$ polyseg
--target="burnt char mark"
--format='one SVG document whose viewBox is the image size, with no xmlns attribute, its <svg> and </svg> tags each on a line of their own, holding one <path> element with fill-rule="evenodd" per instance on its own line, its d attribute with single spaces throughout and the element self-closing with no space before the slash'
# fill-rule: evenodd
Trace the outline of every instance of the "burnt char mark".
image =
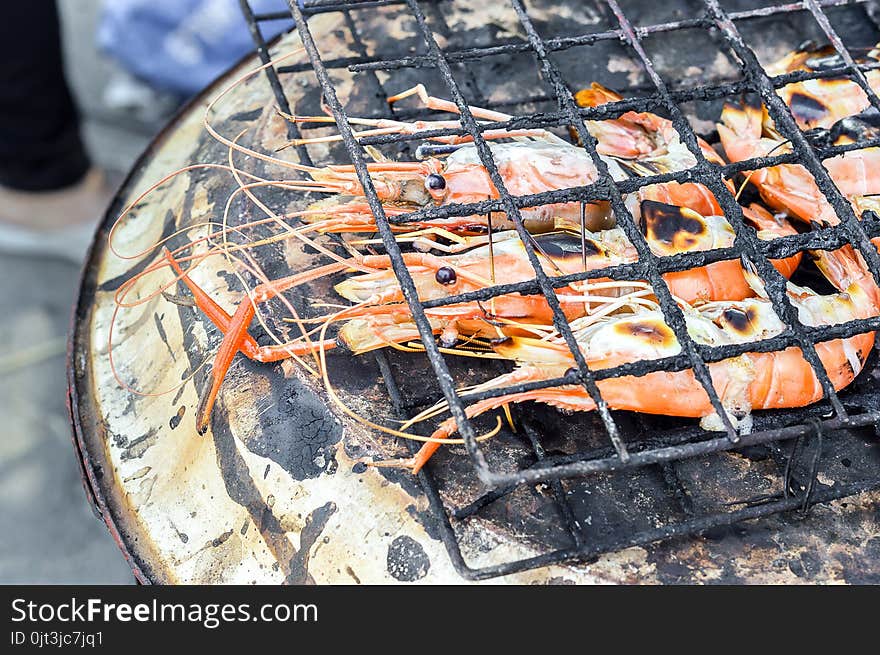
<svg viewBox="0 0 880 655">
<path fill-rule="evenodd" d="M 754 321 L 756 317 L 756 311 L 752 306 L 745 310 L 736 307 L 732 307 L 724 310 L 722 314 L 724 324 L 735 331 L 744 335 L 748 335 L 754 332 Z"/>
<path fill-rule="evenodd" d="M 617 325 L 617 330 L 626 335 L 636 337 L 653 345 L 660 346 L 672 346 L 675 341 L 674 335 L 669 327 L 664 323 L 657 321 L 646 321 L 634 321 L 630 322 L 624 321 Z"/>
<path fill-rule="evenodd" d="M 792 93 L 789 102 L 790 109 L 796 118 L 807 125 L 811 125 L 819 122 L 828 114 L 829 110 L 824 104 L 812 97 L 798 91 Z"/>
<path fill-rule="evenodd" d="M 414 582 L 424 577 L 428 574 L 431 564 L 429 557 L 420 543 L 407 535 L 397 536 L 389 546 L 386 561 L 386 568 L 390 575 L 397 580 L 404 582 Z"/>
<path fill-rule="evenodd" d="M 554 259 L 580 258 L 582 250 L 581 240 L 579 236 L 564 232 L 553 232 L 534 236 L 534 239 L 544 253 Z M 604 254 L 604 249 L 592 239 L 586 239 L 586 255 L 590 257 Z"/>
<path fill-rule="evenodd" d="M 676 206 L 654 201 L 647 200 L 642 202 L 640 224 L 642 232 L 648 239 L 671 245 L 676 244 L 683 246 L 693 245 L 696 237 L 705 233 L 706 227 L 703 222 L 692 216 L 688 216 L 683 208 Z"/>
<path fill-rule="evenodd" d="M 755 110 L 763 111 L 763 105 L 759 94 L 750 92 L 742 95 L 742 103 L 745 108 L 749 108 Z M 731 105 L 735 108 L 740 109 L 734 105 Z"/>
</svg>

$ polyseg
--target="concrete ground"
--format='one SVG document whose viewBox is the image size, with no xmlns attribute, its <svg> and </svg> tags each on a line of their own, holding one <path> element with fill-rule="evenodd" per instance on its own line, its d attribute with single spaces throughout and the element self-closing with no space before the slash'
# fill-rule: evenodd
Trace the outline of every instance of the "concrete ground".
<svg viewBox="0 0 880 655">
<path fill-rule="evenodd" d="M 64 343 L 72 304 L 77 290 L 78 265 L 61 260 L 0 255 L 0 343 L 5 344 L 0 356 L 0 414 L 4 428 L 0 432 L 0 583 L 131 583 L 134 579 L 112 539 L 87 505 L 74 456 L 65 401 Z M 103 90 L 114 71 L 113 65 L 101 57 L 94 47 L 94 30 L 101 0 L 60 0 L 69 77 L 84 114 L 84 131 L 94 160 L 119 179 L 143 148 L 158 125 L 134 120 L 120 109 L 110 110 L 102 103 Z"/>
</svg>

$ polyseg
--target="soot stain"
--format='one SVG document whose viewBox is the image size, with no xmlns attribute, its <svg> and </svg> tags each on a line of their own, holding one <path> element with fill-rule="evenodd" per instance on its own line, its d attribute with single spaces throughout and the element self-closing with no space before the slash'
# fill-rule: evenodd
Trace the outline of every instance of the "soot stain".
<svg viewBox="0 0 880 655">
<path fill-rule="evenodd" d="M 246 362 L 250 375 L 263 375 L 269 383 L 270 391 L 267 402 L 272 407 L 260 415 L 260 430 L 246 441 L 246 446 L 252 453 L 271 459 L 298 481 L 318 477 L 328 469 L 333 458 L 335 445 L 342 439 L 342 426 L 330 413 L 319 396 L 297 379 L 286 379 L 276 371 L 265 372 L 262 366 Z"/>
<path fill-rule="evenodd" d="M 160 316 L 157 311 L 153 314 L 156 327 L 161 340 L 165 345 L 168 350 L 173 361 L 176 362 L 176 356 L 169 343 L 168 338 L 163 326 L 162 322 L 164 315 Z"/>
<path fill-rule="evenodd" d="M 646 321 L 632 321 L 634 322 L 623 323 L 618 326 L 618 330 L 623 333 L 644 339 L 655 345 L 671 344 L 674 336 L 669 328 L 665 324 L 653 323 Z"/>
<path fill-rule="evenodd" d="M 749 307 L 746 311 L 736 308 L 731 308 L 725 309 L 723 313 L 724 321 L 734 330 L 743 334 L 749 334 L 752 330 L 753 325 L 756 315 L 755 308 Z"/>
<path fill-rule="evenodd" d="M 124 461 L 141 458 L 145 453 L 158 439 L 158 430 L 154 427 L 143 435 L 130 441 L 126 444 L 125 449 L 120 455 L 120 459 Z"/>
<path fill-rule="evenodd" d="M 430 560 L 423 548 L 417 541 L 408 536 L 404 535 L 395 538 L 389 546 L 386 561 L 388 573 L 397 580 L 405 582 L 413 582 L 425 577 L 430 569 Z"/>
<path fill-rule="evenodd" d="M 287 577 L 287 584 L 307 584 L 313 582 L 308 570 L 311 549 L 317 541 L 325 528 L 330 518 L 337 510 L 337 506 L 331 501 L 315 509 L 306 517 L 305 524 L 300 534 L 300 546 L 299 550 L 290 561 L 290 571 Z"/>
<path fill-rule="evenodd" d="M 153 261 L 151 257 L 145 256 L 140 261 L 123 273 L 99 285 L 98 290 L 103 292 L 110 291 L 116 291 L 126 282 L 139 273 L 143 272 Z M 173 211 L 169 210 L 166 213 L 162 233 L 160 239 L 164 239 L 172 234 L 176 227 L 176 218 Z M 131 219 L 135 218 L 134 214 Z"/>
<path fill-rule="evenodd" d="M 169 422 L 169 426 L 172 430 L 177 428 L 185 414 L 186 409 L 186 405 L 181 405 L 175 415 L 172 416 Z"/>
<path fill-rule="evenodd" d="M 431 512 L 419 512 L 414 504 L 409 504 L 406 508 L 407 513 L 415 520 L 419 523 L 419 524 L 431 538 L 440 541 L 442 537 L 440 519 Z"/>
</svg>

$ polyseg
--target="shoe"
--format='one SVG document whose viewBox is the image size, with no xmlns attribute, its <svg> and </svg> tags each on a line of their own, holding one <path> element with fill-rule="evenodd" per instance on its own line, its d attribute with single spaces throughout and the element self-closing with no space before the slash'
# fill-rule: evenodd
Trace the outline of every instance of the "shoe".
<svg viewBox="0 0 880 655">
<path fill-rule="evenodd" d="M 104 214 L 113 196 L 102 171 L 92 168 L 79 183 L 64 189 L 38 192 L 25 192 L 0 186 L 0 251 L 12 254 L 45 255 L 64 258 L 75 263 L 81 263 L 94 236 L 98 222 Z"/>
</svg>

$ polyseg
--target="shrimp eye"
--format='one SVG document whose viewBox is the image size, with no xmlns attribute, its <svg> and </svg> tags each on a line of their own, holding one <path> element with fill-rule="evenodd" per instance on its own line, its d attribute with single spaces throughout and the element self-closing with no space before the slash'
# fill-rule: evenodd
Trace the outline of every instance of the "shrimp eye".
<svg viewBox="0 0 880 655">
<path fill-rule="evenodd" d="M 431 173 L 425 179 L 425 187 L 430 192 L 435 192 L 444 190 L 446 187 L 446 181 L 443 176 L 435 173 Z"/>
<path fill-rule="evenodd" d="M 455 283 L 457 279 L 457 276 L 455 272 L 452 268 L 444 266 L 440 268 L 436 271 L 435 278 L 438 283 L 444 285 L 451 285 Z"/>
<path fill-rule="evenodd" d="M 574 367 L 570 367 L 565 371 L 564 376 L 564 377 L 568 377 L 569 375 L 578 374 L 579 372 L 578 368 Z"/>
</svg>

